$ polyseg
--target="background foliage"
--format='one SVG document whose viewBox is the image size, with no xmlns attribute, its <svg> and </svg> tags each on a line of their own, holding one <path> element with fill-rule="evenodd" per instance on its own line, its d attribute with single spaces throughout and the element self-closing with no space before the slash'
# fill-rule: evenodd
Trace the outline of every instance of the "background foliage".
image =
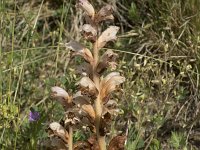
<svg viewBox="0 0 200 150">
<path fill-rule="evenodd" d="M 200 103 L 199 99 L 200 43 L 200 0 L 122 0 L 102 1 L 90 1 L 98 8 L 107 3 L 111 3 L 115 10 L 115 20 L 112 24 L 120 26 L 119 39 L 114 43 L 107 46 L 120 54 L 118 70 L 122 72 L 126 78 L 126 82 L 123 86 L 124 89 L 119 96 L 114 97 L 119 103 L 121 109 L 120 114 L 113 125 L 112 135 L 116 134 L 117 132 L 128 133 L 128 139 L 126 145 L 127 149 L 149 149 L 153 150 L 168 149 L 199 149 L 200 138 Z M 83 13 L 75 7 L 75 0 L 45 0 L 41 1 L 37 0 L 32 1 L 18 0 L 0 0 L 0 6 L 0 103 L 0 149 L 35 149 L 38 142 L 47 137 L 45 130 L 51 120 L 60 120 L 63 113 L 61 106 L 53 101 L 49 95 L 49 91 L 50 87 L 57 85 L 74 90 L 75 88 L 74 84 L 77 80 L 74 69 L 74 63 L 82 63 L 80 59 L 70 60 L 69 51 L 59 45 L 58 43 L 69 41 L 71 38 L 85 42 L 80 36 L 79 27 L 83 22 L 82 17 Z M 29 123 L 28 116 L 30 107 L 33 107 L 39 111 L 41 115 L 40 121 L 36 123 Z M 82 132 L 77 132 L 74 137 L 75 140 L 84 139 Z M 87 42 L 88 47 L 92 46 Z"/>
</svg>

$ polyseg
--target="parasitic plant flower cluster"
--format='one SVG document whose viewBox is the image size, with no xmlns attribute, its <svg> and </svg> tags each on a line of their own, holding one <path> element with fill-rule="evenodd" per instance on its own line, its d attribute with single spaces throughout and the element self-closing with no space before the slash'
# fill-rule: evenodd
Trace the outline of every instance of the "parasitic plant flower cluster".
<svg viewBox="0 0 200 150">
<path fill-rule="evenodd" d="M 52 146 L 57 149 L 82 150 L 112 150 L 123 149 L 124 147 L 125 136 L 117 136 L 110 140 L 110 142 L 106 142 L 106 136 L 109 132 L 113 116 L 117 114 L 117 103 L 111 99 L 113 91 L 120 89 L 120 85 L 126 80 L 119 72 L 109 72 L 109 70 L 115 70 L 117 63 L 115 62 L 118 55 L 111 50 L 108 50 L 100 57 L 100 50 L 110 41 L 116 40 L 116 35 L 119 29 L 117 26 L 110 26 L 100 34 L 99 27 L 100 23 L 106 20 L 110 20 L 114 19 L 113 13 L 113 9 L 111 5 L 107 5 L 103 7 L 97 12 L 95 10 L 88 0 L 78 0 L 77 6 L 84 11 L 86 24 L 81 27 L 82 34 L 85 39 L 93 44 L 93 49 L 91 50 L 80 43 L 78 41 L 72 40 L 65 44 L 66 48 L 71 50 L 73 56 L 80 56 L 86 61 L 76 68 L 78 73 L 83 77 L 76 83 L 77 88 L 77 92 L 73 94 L 69 94 L 66 90 L 56 86 L 51 88 L 52 94 L 51 94 L 63 107 L 65 111 L 65 117 L 61 123 L 54 122 L 49 125 L 49 133 L 50 139 L 48 142 L 48 146 Z M 90 132 L 87 141 L 79 141 L 73 144 L 73 132 L 77 130 L 82 130 L 86 133 Z"/>
</svg>

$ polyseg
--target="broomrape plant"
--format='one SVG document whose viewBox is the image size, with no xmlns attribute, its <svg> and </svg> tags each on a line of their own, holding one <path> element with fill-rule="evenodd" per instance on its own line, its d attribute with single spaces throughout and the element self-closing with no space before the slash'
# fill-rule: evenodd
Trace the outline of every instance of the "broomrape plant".
<svg viewBox="0 0 200 150">
<path fill-rule="evenodd" d="M 117 136 L 110 140 L 110 142 L 106 143 L 105 138 L 109 131 L 113 116 L 117 114 L 116 102 L 110 99 L 113 91 L 120 89 L 120 85 L 126 80 L 119 72 L 112 72 L 104 75 L 107 68 L 111 67 L 111 71 L 115 69 L 117 65 L 115 61 L 118 55 L 111 50 L 107 50 L 100 58 L 99 53 L 100 49 L 104 47 L 108 41 L 116 40 L 116 35 L 119 29 L 117 26 L 110 26 L 99 35 L 98 27 L 101 22 L 114 19 L 112 14 L 113 10 L 111 5 L 107 5 L 103 7 L 97 12 L 96 12 L 91 4 L 86 0 L 79 0 L 77 5 L 85 12 L 85 19 L 87 23 L 82 26 L 81 31 L 85 39 L 93 43 L 93 50 L 91 51 L 83 45 L 76 41 L 72 40 L 64 45 L 71 50 L 73 56 L 79 55 L 83 57 L 86 62 L 77 67 L 78 71 L 83 77 L 76 83 L 78 91 L 72 95 L 68 94 L 64 89 L 56 86 L 51 88 L 52 96 L 63 106 L 65 113 L 64 122 L 60 123 L 54 122 L 49 125 L 49 134 L 50 138 L 46 145 L 58 149 L 81 150 L 79 149 L 90 150 L 111 150 L 124 149 L 125 136 Z M 78 130 L 82 129 L 87 132 L 88 128 L 92 133 L 90 137 L 85 141 L 79 141 L 73 144 L 73 131 Z"/>
</svg>

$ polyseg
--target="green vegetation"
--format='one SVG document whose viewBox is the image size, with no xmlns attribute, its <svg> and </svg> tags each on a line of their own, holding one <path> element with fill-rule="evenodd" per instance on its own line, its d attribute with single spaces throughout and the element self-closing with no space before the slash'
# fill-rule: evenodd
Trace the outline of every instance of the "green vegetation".
<svg viewBox="0 0 200 150">
<path fill-rule="evenodd" d="M 127 150 L 142 149 L 159 150 L 178 149 L 191 150 L 200 148 L 200 133 L 199 129 L 200 123 L 200 114 L 199 110 L 200 106 L 199 80 L 200 64 L 200 0 L 115 0 L 110 2 L 115 9 L 115 22 L 110 24 L 114 24 L 121 27 L 118 40 L 114 43 L 109 45 L 104 50 L 110 47 L 114 51 L 119 54 L 120 58 L 118 58 L 119 64 L 117 70 L 127 78 L 119 97 L 116 94 L 114 98 L 119 101 L 120 109 L 120 114 L 113 125 L 111 134 L 114 134 L 118 132 L 127 133 L 128 139 L 126 143 Z M 53 121 L 61 121 L 64 111 L 61 106 L 52 99 L 50 95 L 50 88 L 55 85 L 60 86 L 66 89 L 75 89 L 74 85 L 78 78 L 75 74 L 74 68 L 75 64 L 84 62 L 80 58 L 70 59 L 70 52 L 58 44 L 67 42 L 71 39 L 81 40 L 81 44 L 86 42 L 81 38 L 78 25 L 83 24 L 83 13 L 75 8 L 75 0 L 45 0 L 41 1 L 37 0 L 33 1 L 17 0 L 1 0 L 0 3 L 0 149 L 4 150 L 15 149 L 37 149 L 37 144 L 48 136 L 45 130 L 48 128 L 48 124 Z M 31 106 L 41 114 L 40 120 L 36 122 L 29 122 L 29 114 Z M 107 1 L 90 1 L 99 9 Z M 81 132 L 74 133 L 74 140 L 79 140 L 85 138 Z M 90 48 L 92 45 L 86 45 Z"/>
</svg>

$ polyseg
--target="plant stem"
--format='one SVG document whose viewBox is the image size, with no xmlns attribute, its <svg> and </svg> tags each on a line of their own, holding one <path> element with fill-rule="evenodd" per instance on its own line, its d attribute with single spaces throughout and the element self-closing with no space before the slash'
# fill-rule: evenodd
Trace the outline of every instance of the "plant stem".
<svg viewBox="0 0 200 150">
<path fill-rule="evenodd" d="M 73 150 L 73 127 L 69 125 L 69 133 L 68 146 L 69 147 L 68 150 Z M 68 100 L 69 104 L 70 103 L 72 102 L 72 98 L 71 96 Z"/>
<path fill-rule="evenodd" d="M 93 49 L 94 60 L 93 65 L 93 80 L 98 90 L 99 90 L 99 84 L 100 80 L 99 82 L 99 76 L 96 71 L 96 68 L 98 64 L 99 56 L 99 52 L 97 44 L 95 42 Z"/>
<path fill-rule="evenodd" d="M 70 125 L 69 130 L 69 137 L 68 142 L 69 150 L 73 150 L 73 129 Z"/>
<path fill-rule="evenodd" d="M 99 93 L 95 102 L 95 110 L 96 116 L 95 121 L 96 133 L 98 142 L 100 149 L 101 150 L 106 150 L 106 146 L 105 137 L 100 135 L 99 131 L 100 125 L 100 121 L 102 113 L 102 107 L 103 109 L 101 101 L 100 95 Z M 96 73 L 96 68 L 98 64 L 99 56 L 99 50 L 97 45 L 95 42 L 93 49 L 94 60 L 93 67 L 93 80 L 96 86 L 100 93 L 100 86 L 99 88 L 100 82 L 100 78 L 97 72 Z"/>
<path fill-rule="evenodd" d="M 95 106 L 96 116 L 95 123 L 97 138 L 100 149 L 101 150 L 106 150 L 106 146 L 105 137 L 100 135 L 99 129 L 100 127 L 100 122 L 102 111 L 102 106 L 100 97 L 99 94 L 95 102 Z"/>
<path fill-rule="evenodd" d="M 94 66 L 95 68 L 97 64 L 99 59 L 99 51 L 97 43 L 95 43 L 93 48 L 94 62 Z"/>
</svg>

